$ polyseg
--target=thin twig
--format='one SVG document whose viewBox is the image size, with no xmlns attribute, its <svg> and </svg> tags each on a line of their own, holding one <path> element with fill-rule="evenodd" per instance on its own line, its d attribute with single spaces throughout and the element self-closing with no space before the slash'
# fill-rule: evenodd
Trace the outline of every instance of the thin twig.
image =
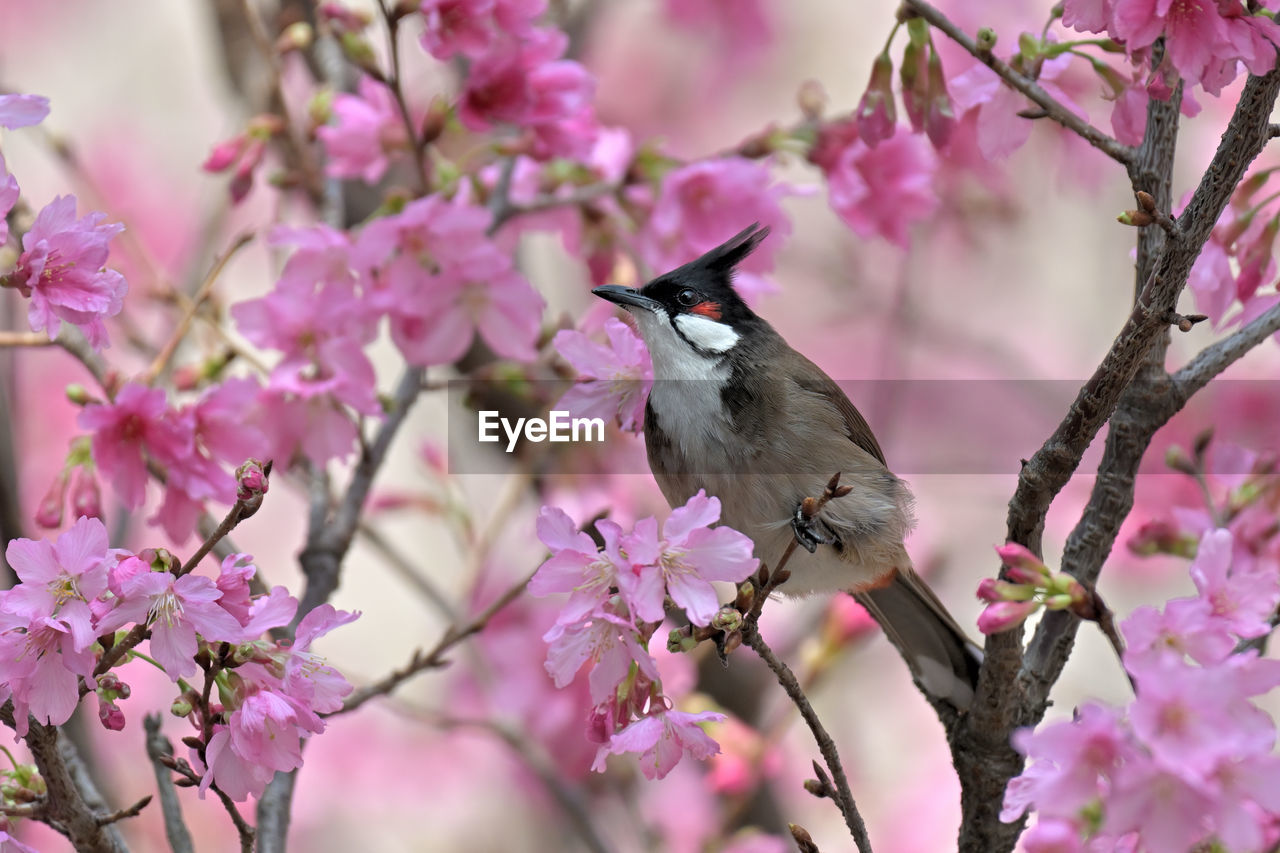
<svg viewBox="0 0 1280 853">
<path fill-rule="evenodd" d="M 843 767 L 834 743 L 816 714 L 791 670 L 776 657 L 759 632 L 758 627 L 754 622 L 745 623 L 742 633 L 744 643 L 751 647 L 773 672 L 789 698 L 795 704 L 816 740 L 824 760 L 836 786 L 834 799 L 842 814 L 860 853 L 870 853 L 871 847 L 865 824 L 853 799 Z"/>
<path fill-rule="evenodd" d="M 140 378 L 143 383 L 149 385 L 153 383 L 166 368 L 189 331 L 197 313 L 210 294 L 214 285 L 227 264 L 237 252 L 253 239 L 252 232 L 239 235 L 224 253 L 217 258 L 195 294 L 190 299 L 183 316 L 166 343 L 162 346 L 149 367 Z"/>
<path fill-rule="evenodd" d="M 10 348 L 43 347 L 55 345 L 57 341 L 50 339 L 46 333 L 26 332 L 0 332 L 0 348 Z"/>
<path fill-rule="evenodd" d="M 142 722 L 146 733 L 146 752 L 152 763 L 168 842 L 172 853 L 194 853 L 194 844 L 182 814 L 181 806 L 169 767 L 163 762 L 166 758 L 172 760 L 174 750 L 171 743 L 161 730 L 161 718 L 159 714 L 146 714 Z"/>
<path fill-rule="evenodd" d="M 181 567 L 174 575 L 180 577 L 193 571 L 200 561 L 212 551 L 219 541 L 233 530 L 240 521 L 246 504 L 242 501 L 237 500 L 217 528 L 207 537 L 203 541 L 197 550 Z"/>
<path fill-rule="evenodd" d="M 425 194 L 431 191 L 431 181 L 426 169 L 425 147 L 410 112 L 403 90 L 399 43 L 399 26 L 401 18 L 389 9 L 385 0 L 377 0 L 377 4 L 387 29 L 387 36 L 390 64 L 390 72 L 385 82 L 392 94 L 402 120 L 408 139 L 421 192 Z"/>
<path fill-rule="evenodd" d="M 107 814 L 98 816 L 99 825 L 104 826 L 114 823 L 127 818 L 137 816 L 153 799 L 153 795 L 146 795 L 131 806 L 111 812 Z"/>
<path fill-rule="evenodd" d="M 464 626 L 451 626 L 429 652 L 415 651 L 408 663 L 373 684 L 355 691 L 348 696 L 342 708 L 332 714 L 343 714 L 354 710 L 373 698 L 389 694 L 401 684 L 420 672 L 445 665 L 444 654 L 463 640 L 482 631 L 496 614 L 522 594 L 532 576 L 530 574 L 506 590 L 502 595 Z"/>
<path fill-rule="evenodd" d="M 998 75 L 1008 86 L 1021 93 L 1044 110 L 1046 116 L 1077 135 L 1117 162 L 1127 165 L 1133 161 L 1135 154 L 1133 149 L 1093 126 L 1066 108 L 1033 79 L 1019 72 L 987 50 L 980 49 L 979 45 L 939 10 L 924 0 L 903 0 L 903 9 L 920 17 L 939 30 Z"/>
</svg>

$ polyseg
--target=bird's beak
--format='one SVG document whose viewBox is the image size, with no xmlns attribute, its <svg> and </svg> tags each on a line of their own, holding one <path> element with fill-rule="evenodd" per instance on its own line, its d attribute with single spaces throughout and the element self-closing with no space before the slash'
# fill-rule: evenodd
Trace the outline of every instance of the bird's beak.
<svg viewBox="0 0 1280 853">
<path fill-rule="evenodd" d="M 591 293 L 625 308 L 632 306 L 643 308 L 653 311 L 658 309 L 661 303 L 643 295 L 637 290 L 619 285 L 604 285 L 593 289 Z"/>
</svg>

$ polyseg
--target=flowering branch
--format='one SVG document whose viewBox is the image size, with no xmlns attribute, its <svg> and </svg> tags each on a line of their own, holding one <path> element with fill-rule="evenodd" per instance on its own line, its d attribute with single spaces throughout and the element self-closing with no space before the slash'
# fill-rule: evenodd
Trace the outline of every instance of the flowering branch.
<svg viewBox="0 0 1280 853">
<path fill-rule="evenodd" d="M 1133 162 L 1135 155 L 1134 149 L 1121 143 L 1109 135 L 1099 130 L 1067 109 L 1033 79 L 1019 72 L 997 57 L 989 48 L 985 50 L 939 10 L 924 0 L 903 0 L 902 9 L 907 14 L 921 17 L 997 74 L 1007 85 L 1024 95 L 1043 109 L 1044 115 L 1071 131 L 1117 162 L 1128 166 Z"/>
</svg>

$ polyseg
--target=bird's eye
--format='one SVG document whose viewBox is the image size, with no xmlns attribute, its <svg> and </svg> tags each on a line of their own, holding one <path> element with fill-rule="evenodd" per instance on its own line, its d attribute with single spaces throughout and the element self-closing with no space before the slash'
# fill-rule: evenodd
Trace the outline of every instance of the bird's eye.
<svg viewBox="0 0 1280 853">
<path fill-rule="evenodd" d="M 690 307 L 696 304 L 700 301 L 700 296 L 695 290 L 687 288 L 680 291 L 676 297 L 678 303 L 684 307 Z"/>
</svg>

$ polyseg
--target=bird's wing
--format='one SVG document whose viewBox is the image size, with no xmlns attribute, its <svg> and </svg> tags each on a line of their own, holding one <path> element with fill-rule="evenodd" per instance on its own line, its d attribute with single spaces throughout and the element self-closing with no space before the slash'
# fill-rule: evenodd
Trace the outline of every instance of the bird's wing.
<svg viewBox="0 0 1280 853">
<path fill-rule="evenodd" d="M 835 407 L 843 419 L 847 436 L 856 445 L 870 454 L 882 464 L 886 464 L 884 455 L 868 423 L 837 383 L 810 361 L 811 370 L 795 374 L 795 381 L 804 390 L 824 397 Z"/>
</svg>

